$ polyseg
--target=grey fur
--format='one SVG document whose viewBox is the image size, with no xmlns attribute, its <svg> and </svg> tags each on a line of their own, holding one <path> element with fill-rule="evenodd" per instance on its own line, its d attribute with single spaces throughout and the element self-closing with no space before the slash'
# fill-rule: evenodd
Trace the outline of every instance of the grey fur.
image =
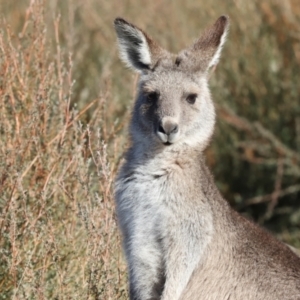
<svg viewBox="0 0 300 300">
<path fill-rule="evenodd" d="M 131 145 L 125 156 L 125 162 L 120 169 L 115 186 L 115 194 L 118 222 L 122 232 L 124 249 L 128 265 L 131 300 L 191 300 L 195 299 L 208 300 L 221 299 L 242 300 L 293 300 L 300 299 L 300 259 L 286 246 L 278 241 L 269 234 L 233 211 L 220 194 L 204 161 L 203 152 L 212 137 L 215 123 L 215 110 L 211 99 L 207 81 L 207 74 L 210 67 L 217 63 L 229 26 L 228 17 L 222 15 L 212 27 L 208 28 L 194 45 L 176 55 L 170 54 L 159 46 L 143 31 L 122 19 L 116 19 L 115 24 L 122 60 L 141 74 L 138 89 L 138 94 L 134 107 L 130 125 Z"/>
</svg>

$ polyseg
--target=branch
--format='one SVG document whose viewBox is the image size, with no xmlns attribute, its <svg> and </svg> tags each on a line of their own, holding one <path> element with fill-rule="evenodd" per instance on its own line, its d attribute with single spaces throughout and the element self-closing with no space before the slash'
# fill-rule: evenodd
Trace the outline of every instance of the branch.
<svg viewBox="0 0 300 300">
<path fill-rule="evenodd" d="M 274 196 L 274 193 L 255 197 L 245 200 L 245 204 L 248 205 L 258 204 L 271 201 Z M 299 192 L 300 190 L 300 184 L 295 184 L 297 185 L 293 185 L 285 189 L 282 189 L 279 193 L 278 191 L 277 197 L 280 198 L 285 196 L 288 195 Z"/>
</svg>

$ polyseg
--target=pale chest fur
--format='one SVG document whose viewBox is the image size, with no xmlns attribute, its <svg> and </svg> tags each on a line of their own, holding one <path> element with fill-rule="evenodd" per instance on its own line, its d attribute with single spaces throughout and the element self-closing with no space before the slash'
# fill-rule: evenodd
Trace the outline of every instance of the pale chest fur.
<svg viewBox="0 0 300 300">
<path fill-rule="evenodd" d="M 209 204 L 205 200 L 205 196 L 201 190 L 200 179 L 201 175 L 195 166 L 196 164 L 186 159 L 179 159 L 175 155 L 169 158 L 163 157 L 157 157 L 142 164 L 133 166 L 128 163 L 124 165 L 116 182 L 116 195 L 117 211 L 120 225 L 126 238 L 127 233 L 131 236 L 140 233 L 143 234 L 156 234 L 160 240 L 170 235 L 176 234 L 180 231 L 186 232 L 186 239 L 191 235 L 196 236 L 211 235 L 213 230 Z M 196 176 L 191 176 L 194 172 Z M 194 193 L 195 189 L 197 194 Z"/>
</svg>

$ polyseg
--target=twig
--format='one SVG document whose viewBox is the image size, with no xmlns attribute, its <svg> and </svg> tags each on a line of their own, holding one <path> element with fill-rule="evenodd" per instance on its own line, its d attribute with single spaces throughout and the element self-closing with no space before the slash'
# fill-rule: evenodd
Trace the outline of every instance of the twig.
<svg viewBox="0 0 300 300">
<path fill-rule="evenodd" d="M 272 194 L 270 204 L 269 202 L 268 207 L 266 212 L 261 221 L 263 221 L 268 219 L 272 216 L 274 209 L 276 206 L 278 202 L 279 195 L 281 190 L 283 173 L 284 169 L 283 159 L 279 159 L 278 161 L 277 168 L 276 180 L 275 181 L 274 190 Z"/>
<path fill-rule="evenodd" d="M 260 134 L 262 136 L 270 141 L 281 154 L 284 154 L 289 157 L 296 160 L 300 161 L 300 155 L 296 152 L 290 149 L 286 146 L 271 132 L 262 126 L 259 122 L 255 122 L 254 125 L 257 130 Z"/>
<path fill-rule="evenodd" d="M 47 146 L 49 146 L 56 140 L 60 137 L 60 135 L 64 133 L 66 129 L 68 129 L 74 122 L 78 120 L 78 118 L 88 110 L 91 106 L 95 104 L 95 103 L 98 99 L 98 98 L 94 100 L 90 103 L 83 109 L 82 110 L 81 112 L 76 115 L 74 119 L 67 124 L 66 128 L 65 128 L 61 131 L 48 143 L 47 142 Z"/>
<path fill-rule="evenodd" d="M 300 155 L 296 151 L 292 150 L 282 143 L 272 132 L 265 128 L 262 124 L 258 122 L 254 122 L 253 125 L 247 120 L 236 115 L 232 110 L 227 107 L 216 105 L 216 107 L 219 113 L 221 118 L 226 122 L 240 130 L 251 132 L 253 134 L 258 133 L 262 137 L 266 139 L 271 142 L 278 152 L 282 155 L 284 155 L 294 160 L 300 161 Z"/>
<path fill-rule="evenodd" d="M 221 118 L 222 119 L 229 124 L 237 128 L 237 129 L 249 132 L 253 132 L 253 127 L 250 122 L 249 122 L 245 119 L 238 116 L 229 108 L 222 105 L 223 106 L 215 104 L 216 108 Z"/>
<path fill-rule="evenodd" d="M 262 203 L 267 202 L 272 200 L 273 193 L 265 195 L 254 197 L 246 200 L 245 203 L 247 205 L 259 204 Z M 296 184 L 288 187 L 289 188 L 283 189 L 278 193 L 278 199 L 282 197 L 286 196 L 290 194 L 296 193 L 300 191 L 300 184 Z"/>
<path fill-rule="evenodd" d="M 60 137 L 61 134 L 67 129 L 83 114 L 93 105 L 95 104 L 95 102 L 99 99 L 95 99 L 84 108 L 81 112 L 77 114 L 73 120 L 69 122 L 67 126 L 61 131 L 49 142 L 45 145 L 49 146 Z M 38 154 L 32 161 L 26 169 L 22 174 L 21 177 L 22 178 L 27 174 L 30 169 L 34 164 L 38 158 L 39 156 Z"/>
<path fill-rule="evenodd" d="M 295 126 L 296 128 L 295 127 L 296 131 L 296 140 L 297 150 L 300 154 L 300 117 L 296 117 L 295 122 L 296 122 Z"/>
</svg>

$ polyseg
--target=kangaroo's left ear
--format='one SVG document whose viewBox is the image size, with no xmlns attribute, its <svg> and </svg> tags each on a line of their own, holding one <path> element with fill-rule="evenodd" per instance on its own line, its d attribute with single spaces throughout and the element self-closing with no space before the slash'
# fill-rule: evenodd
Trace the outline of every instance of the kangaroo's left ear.
<svg viewBox="0 0 300 300">
<path fill-rule="evenodd" d="M 195 72 L 200 71 L 205 72 L 218 63 L 223 45 L 224 45 L 229 28 L 229 16 L 221 16 L 211 27 L 207 28 L 199 39 L 189 48 L 180 52 L 177 57 L 176 62 L 177 65 Z"/>
<path fill-rule="evenodd" d="M 157 62 L 161 58 L 166 55 L 167 51 L 163 49 L 152 39 L 143 31 L 134 25 L 121 18 L 117 18 L 114 22 L 115 28 L 117 34 L 120 53 L 121 59 L 130 67 L 139 72 L 143 72 L 148 70 L 152 68 Z"/>
</svg>

